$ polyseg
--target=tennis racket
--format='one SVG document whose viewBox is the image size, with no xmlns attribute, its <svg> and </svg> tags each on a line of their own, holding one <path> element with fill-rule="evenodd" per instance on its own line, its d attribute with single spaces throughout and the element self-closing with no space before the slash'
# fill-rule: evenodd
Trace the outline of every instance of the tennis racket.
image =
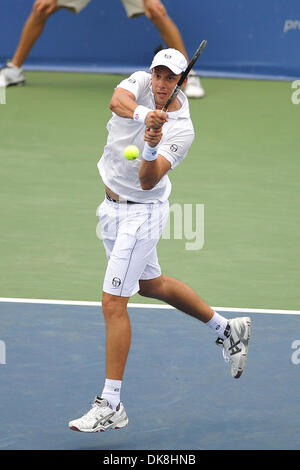
<svg viewBox="0 0 300 470">
<path fill-rule="evenodd" d="M 203 40 L 194 54 L 186 69 L 183 73 L 175 88 L 172 93 L 167 102 L 163 108 L 162 111 L 166 112 L 171 103 L 175 97 L 176 97 L 180 90 L 181 85 L 183 84 L 189 73 L 207 44 L 207 40 Z"/>
</svg>

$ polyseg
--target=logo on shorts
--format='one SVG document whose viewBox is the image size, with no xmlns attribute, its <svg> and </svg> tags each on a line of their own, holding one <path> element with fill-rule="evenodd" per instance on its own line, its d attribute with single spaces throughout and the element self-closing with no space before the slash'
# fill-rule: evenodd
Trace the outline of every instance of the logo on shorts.
<svg viewBox="0 0 300 470">
<path fill-rule="evenodd" d="M 170 146 L 170 150 L 174 152 L 177 152 L 178 148 L 179 147 L 175 144 L 173 144 Z"/>
<path fill-rule="evenodd" d="M 118 287 L 121 285 L 121 281 L 118 277 L 114 277 L 112 280 L 112 283 L 113 287 L 117 288 Z"/>
</svg>

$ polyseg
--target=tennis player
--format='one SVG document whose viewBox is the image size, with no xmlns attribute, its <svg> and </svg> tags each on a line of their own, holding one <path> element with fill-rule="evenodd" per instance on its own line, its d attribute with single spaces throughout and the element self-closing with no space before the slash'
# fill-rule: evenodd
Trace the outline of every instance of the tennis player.
<svg viewBox="0 0 300 470">
<path fill-rule="evenodd" d="M 140 71 L 134 73 L 118 85 L 113 94 L 110 104 L 113 114 L 107 126 L 109 134 L 98 168 L 105 187 L 106 196 L 100 207 L 99 214 L 102 230 L 102 237 L 108 261 L 103 287 L 102 306 L 106 324 L 106 380 L 101 394 L 95 398 L 92 408 L 82 417 L 69 423 L 70 428 L 77 431 L 92 432 L 121 428 L 128 424 L 128 417 L 119 396 L 131 338 L 130 321 L 127 310 L 127 304 L 130 297 L 138 292 L 142 296 L 159 299 L 206 324 L 216 335 L 216 342 L 222 346 L 224 357 L 231 363 L 231 373 L 234 378 L 240 378 L 246 364 L 251 324 L 250 317 L 237 318 L 228 320 L 210 307 L 188 286 L 180 281 L 162 274 L 156 248 L 169 214 L 168 200 L 171 190 L 171 183 L 167 173 L 176 168 L 185 157 L 194 139 L 194 129 L 190 116 L 188 100 L 182 90 L 172 102 L 167 113 L 161 111 L 188 64 L 183 54 L 173 49 L 165 49 L 156 54 L 150 67 L 151 73 Z M 141 151 L 139 158 L 134 161 L 125 160 L 123 153 L 125 146 L 135 144 Z"/>
<path fill-rule="evenodd" d="M 19 43 L 12 59 L 0 70 L 0 74 L 6 86 L 19 85 L 24 85 L 26 81 L 22 66 L 32 48 L 42 33 L 49 17 L 59 9 L 64 8 L 75 13 L 79 13 L 89 4 L 91 0 L 35 0 L 32 10 L 24 26 Z M 126 13 L 129 18 L 133 18 L 144 14 L 154 25 L 158 30 L 162 39 L 169 47 L 179 49 L 187 59 L 187 54 L 183 40 L 177 26 L 169 16 L 165 7 L 160 0 L 121 0 L 125 9 Z M 189 98 L 202 98 L 205 94 L 199 78 L 192 70 L 185 92 Z"/>
</svg>

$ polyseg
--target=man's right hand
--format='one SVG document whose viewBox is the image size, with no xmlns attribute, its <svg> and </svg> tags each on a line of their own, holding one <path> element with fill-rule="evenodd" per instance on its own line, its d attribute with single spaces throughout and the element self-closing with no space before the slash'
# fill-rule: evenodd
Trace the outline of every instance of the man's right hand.
<svg viewBox="0 0 300 470">
<path fill-rule="evenodd" d="M 150 112 L 149 112 L 146 117 L 145 124 L 147 128 L 158 129 L 162 127 L 164 123 L 168 121 L 168 114 L 159 110 L 155 110 Z"/>
<path fill-rule="evenodd" d="M 162 132 L 161 128 L 157 129 L 153 128 L 147 128 L 146 126 L 144 137 L 145 142 L 147 142 L 148 143 L 150 147 L 156 147 L 159 143 L 161 140 L 162 136 Z"/>
</svg>

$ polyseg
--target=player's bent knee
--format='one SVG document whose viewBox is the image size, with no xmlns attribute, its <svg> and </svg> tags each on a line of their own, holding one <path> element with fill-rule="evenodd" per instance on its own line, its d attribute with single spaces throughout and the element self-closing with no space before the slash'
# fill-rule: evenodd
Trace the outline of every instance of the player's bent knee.
<svg viewBox="0 0 300 470">
<path fill-rule="evenodd" d="M 138 292 L 139 295 L 143 297 L 149 297 L 149 295 L 147 295 L 147 290 L 146 290 L 142 288 L 140 288 L 140 290 Z"/>
<path fill-rule="evenodd" d="M 145 297 L 152 298 L 153 296 L 153 289 L 143 286 L 142 286 L 138 292 L 139 295 L 143 297 Z"/>
<path fill-rule="evenodd" d="M 140 289 L 137 293 L 143 297 L 153 298 L 157 298 L 161 295 L 160 294 L 163 287 L 163 282 L 164 280 L 163 276 L 159 276 L 159 277 L 152 280 L 143 280 L 139 282 Z"/>
</svg>

